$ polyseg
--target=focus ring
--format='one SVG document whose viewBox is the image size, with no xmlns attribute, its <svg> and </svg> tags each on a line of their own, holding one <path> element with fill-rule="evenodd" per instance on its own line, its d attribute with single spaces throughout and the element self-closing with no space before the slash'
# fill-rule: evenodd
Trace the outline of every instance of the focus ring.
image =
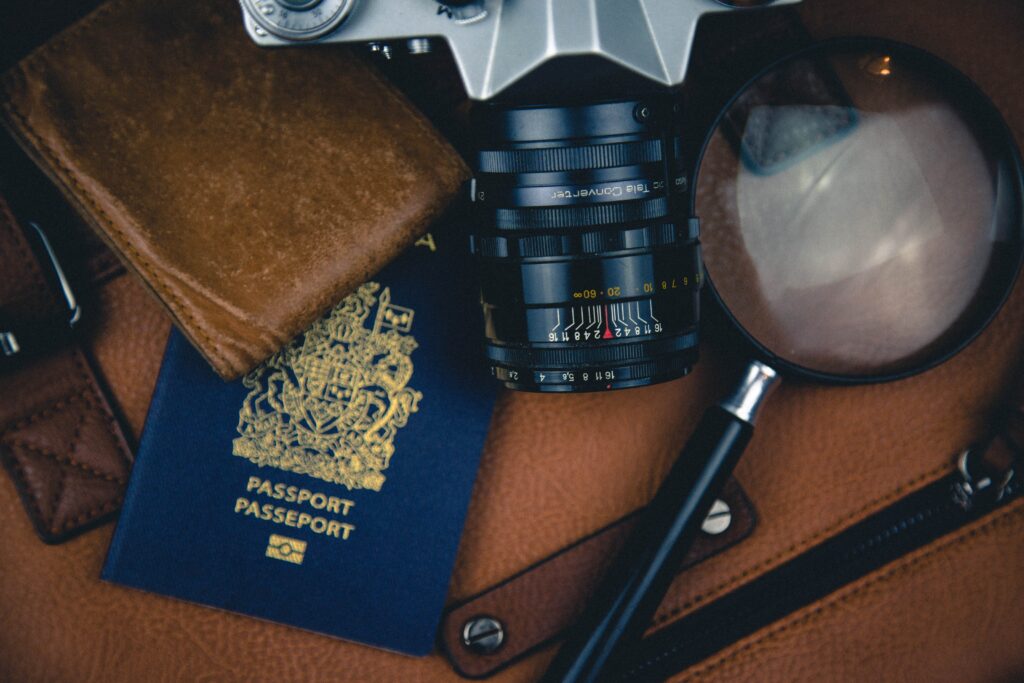
<svg viewBox="0 0 1024 683">
<path fill-rule="evenodd" d="M 511 107 L 497 104 L 482 105 L 474 111 L 476 148 L 471 246 L 480 273 L 486 354 L 493 376 L 509 388 L 545 392 L 603 391 L 664 381 L 686 374 L 697 359 L 702 274 L 698 223 L 682 214 L 689 190 L 673 95 L 653 93 L 644 98 L 570 106 L 540 104 Z"/>
<path fill-rule="evenodd" d="M 487 150 L 479 152 L 478 161 L 479 171 L 483 173 L 525 173 L 588 170 L 657 162 L 663 160 L 663 146 L 660 139 L 584 146 L 513 150 Z"/>
<path fill-rule="evenodd" d="M 669 213 L 669 203 L 667 198 L 660 197 L 648 200 L 549 208 L 499 208 L 494 210 L 494 226 L 500 230 L 561 229 L 649 220 L 666 217 Z"/>
<path fill-rule="evenodd" d="M 557 392 L 570 392 L 600 388 L 618 388 L 635 387 L 675 378 L 688 374 L 698 355 L 696 347 L 672 356 L 664 357 L 629 365 L 599 369 L 593 368 L 584 368 L 569 370 L 530 370 L 492 366 L 493 375 L 513 388 Z"/>
<path fill-rule="evenodd" d="M 487 359 L 504 365 L 517 366 L 525 365 L 543 367 L 571 365 L 618 363 L 650 358 L 655 355 L 673 352 L 695 347 L 699 340 L 696 331 L 665 339 L 580 348 L 527 348 L 505 347 L 488 344 L 486 349 Z"/>
<path fill-rule="evenodd" d="M 688 242 L 697 239 L 699 231 L 695 220 L 681 227 L 673 223 L 665 223 L 626 230 L 613 230 L 589 232 L 578 235 L 540 235 L 516 238 L 497 235 L 470 236 L 471 252 L 482 256 L 495 258 L 516 257 L 545 257 L 593 254 L 630 249 L 650 248 Z"/>
</svg>

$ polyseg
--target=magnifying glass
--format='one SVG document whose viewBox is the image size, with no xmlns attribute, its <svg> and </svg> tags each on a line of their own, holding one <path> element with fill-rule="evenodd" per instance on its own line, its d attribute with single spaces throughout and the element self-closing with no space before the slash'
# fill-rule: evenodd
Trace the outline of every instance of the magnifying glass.
<svg viewBox="0 0 1024 683">
<path fill-rule="evenodd" d="M 1022 165 L 1009 130 L 990 102 L 967 77 L 928 53 L 890 41 L 852 40 L 819 44 L 771 66 L 744 87 L 720 114 L 704 146 L 695 185 L 693 214 L 700 217 L 705 270 L 710 292 L 749 347 L 752 360 L 734 394 L 708 410 L 544 677 L 544 681 L 596 681 L 624 648 L 642 636 L 715 498 L 751 438 L 757 411 L 781 377 L 842 384 L 891 381 L 920 373 L 950 358 L 981 333 L 1007 298 L 1020 267 L 1024 240 Z"/>
</svg>

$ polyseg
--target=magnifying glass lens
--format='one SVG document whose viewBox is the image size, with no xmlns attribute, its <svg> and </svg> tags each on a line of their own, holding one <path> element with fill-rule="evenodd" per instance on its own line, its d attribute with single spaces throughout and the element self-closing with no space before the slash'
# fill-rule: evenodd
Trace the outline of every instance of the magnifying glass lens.
<svg viewBox="0 0 1024 683">
<path fill-rule="evenodd" d="M 1014 276 L 1019 258 L 1019 191 L 1015 157 L 1000 121 L 988 117 L 991 107 L 965 78 L 922 52 L 890 44 L 867 46 L 861 44 L 815 49 L 778 64 L 749 85 L 726 110 L 708 142 L 698 176 L 696 212 L 701 218 L 705 266 L 713 289 L 737 324 L 769 357 L 813 374 L 861 379 L 899 376 L 943 360 L 970 340 L 997 310 Z"/>
</svg>

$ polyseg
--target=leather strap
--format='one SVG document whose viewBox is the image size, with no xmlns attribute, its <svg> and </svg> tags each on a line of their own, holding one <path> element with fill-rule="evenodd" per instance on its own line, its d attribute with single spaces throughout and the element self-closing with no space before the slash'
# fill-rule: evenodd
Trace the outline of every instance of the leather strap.
<svg viewBox="0 0 1024 683">
<path fill-rule="evenodd" d="M 633 513 L 588 537 L 537 563 L 489 590 L 447 609 L 443 619 L 441 634 L 442 644 L 453 666 L 461 675 L 476 678 L 490 675 L 555 639 L 576 619 L 606 568 L 608 562 L 618 552 L 636 521 L 637 513 Z M 701 534 L 680 568 L 684 570 L 740 541 L 751 533 L 755 525 L 755 513 L 736 480 L 729 480 L 720 498 L 729 506 L 731 520 L 727 528 L 719 534 Z M 502 627 L 503 641 L 495 651 L 487 653 L 466 644 L 463 639 L 466 625 L 483 616 L 496 620 Z"/>
<path fill-rule="evenodd" d="M 15 361 L 0 366 L 0 460 L 9 472 L 41 539 L 48 543 L 61 542 L 109 518 L 118 509 L 133 459 L 124 435 L 82 349 L 68 336 L 66 340 L 49 339 L 49 349 L 23 348 Z M 47 265 L 42 262 L 4 200 L 0 197 L 0 310 L 3 320 L 16 320 L 20 329 L 51 329 L 54 318 L 67 315 L 64 298 L 48 279 Z"/>
</svg>

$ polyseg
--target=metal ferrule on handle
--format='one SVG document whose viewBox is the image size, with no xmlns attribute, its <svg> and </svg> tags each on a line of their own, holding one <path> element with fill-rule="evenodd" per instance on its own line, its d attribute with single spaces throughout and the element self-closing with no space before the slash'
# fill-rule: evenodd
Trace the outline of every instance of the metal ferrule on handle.
<svg viewBox="0 0 1024 683">
<path fill-rule="evenodd" d="M 752 361 L 746 370 L 744 378 L 732 395 L 720 403 L 721 407 L 747 423 L 754 425 L 759 410 L 775 386 L 778 378 L 778 371 L 760 361 Z"/>
</svg>

